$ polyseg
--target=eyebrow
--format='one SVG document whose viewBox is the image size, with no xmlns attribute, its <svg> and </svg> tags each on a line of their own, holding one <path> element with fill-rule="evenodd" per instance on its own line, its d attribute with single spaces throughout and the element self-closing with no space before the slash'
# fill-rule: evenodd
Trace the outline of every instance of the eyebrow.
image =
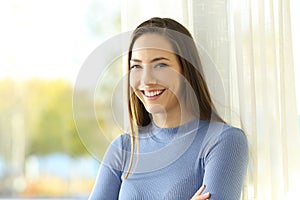
<svg viewBox="0 0 300 200">
<path fill-rule="evenodd" d="M 164 60 L 171 61 L 167 58 L 163 57 L 158 57 L 153 59 L 149 62 L 151 63 L 162 60 Z M 138 62 L 143 62 L 141 60 L 137 59 L 132 59 L 129 61 Z"/>
</svg>

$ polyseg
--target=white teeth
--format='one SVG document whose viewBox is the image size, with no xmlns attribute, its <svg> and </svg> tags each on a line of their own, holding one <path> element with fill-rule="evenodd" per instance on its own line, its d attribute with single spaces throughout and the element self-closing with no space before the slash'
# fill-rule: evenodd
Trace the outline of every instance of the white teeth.
<svg viewBox="0 0 300 200">
<path fill-rule="evenodd" d="M 164 91 L 162 90 L 150 91 L 146 91 L 145 89 L 144 93 L 147 97 L 151 97 L 159 95 Z"/>
</svg>

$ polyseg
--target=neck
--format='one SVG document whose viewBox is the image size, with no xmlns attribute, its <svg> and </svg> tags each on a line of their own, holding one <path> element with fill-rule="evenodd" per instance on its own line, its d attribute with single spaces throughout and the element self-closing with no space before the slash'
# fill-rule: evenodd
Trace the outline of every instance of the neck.
<svg viewBox="0 0 300 200">
<path fill-rule="evenodd" d="M 197 118 L 192 114 L 189 112 L 183 112 L 177 111 L 177 112 L 159 113 L 152 114 L 153 120 L 156 125 L 157 126 L 161 128 L 171 128 L 175 127 L 180 126 L 189 122 Z"/>
</svg>

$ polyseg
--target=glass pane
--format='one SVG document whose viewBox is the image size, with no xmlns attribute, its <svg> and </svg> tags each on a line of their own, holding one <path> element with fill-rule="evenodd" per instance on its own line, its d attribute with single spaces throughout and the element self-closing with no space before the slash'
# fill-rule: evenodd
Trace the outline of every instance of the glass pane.
<svg viewBox="0 0 300 200">
<path fill-rule="evenodd" d="M 120 1 L 116 0 L 109 1 L 101 0 L 74 1 L 70 0 L 61 1 L 39 0 L 24 1 L 20 0 L 0 1 L 0 22 L 1 26 L 0 49 L 0 199 L 17 198 L 55 198 L 86 199 L 92 188 L 99 164 L 88 152 L 79 137 L 74 123 L 72 109 L 72 95 L 77 74 L 88 55 L 99 45 L 111 36 L 120 32 L 121 28 L 120 15 Z M 95 131 L 87 123 L 85 127 L 87 132 Z M 100 115 L 98 120 L 102 120 Z"/>
</svg>

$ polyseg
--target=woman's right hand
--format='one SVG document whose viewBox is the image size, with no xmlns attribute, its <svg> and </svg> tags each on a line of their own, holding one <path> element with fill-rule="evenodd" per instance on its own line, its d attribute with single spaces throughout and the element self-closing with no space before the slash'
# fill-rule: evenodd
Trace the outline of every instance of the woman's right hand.
<svg viewBox="0 0 300 200">
<path fill-rule="evenodd" d="M 206 186 L 204 185 L 203 184 L 200 188 L 194 195 L 191 199 L 192 200 L 208 200 L 210 197 L 210 193 L 208 192 L 204 194 L 201 193 L 205 190 Z"/>
</svg>

